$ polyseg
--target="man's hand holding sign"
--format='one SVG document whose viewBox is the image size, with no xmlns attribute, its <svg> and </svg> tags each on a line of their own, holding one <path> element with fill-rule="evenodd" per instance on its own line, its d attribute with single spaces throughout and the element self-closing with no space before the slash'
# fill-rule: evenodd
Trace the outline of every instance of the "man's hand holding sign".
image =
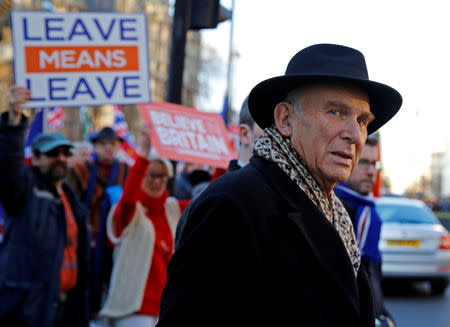
<svg viewBox="0 0 450 327">
<path fill-rule="evenodd" d="M 21 119 L 21 105 L 31 99 L 31 92 L 25 88 L 20 86 L 16 86 L 14 85 L 9 88 L 7 95 L 9 106 L 9 123 L 13 125 L 19 124 Z"/>
</svg>

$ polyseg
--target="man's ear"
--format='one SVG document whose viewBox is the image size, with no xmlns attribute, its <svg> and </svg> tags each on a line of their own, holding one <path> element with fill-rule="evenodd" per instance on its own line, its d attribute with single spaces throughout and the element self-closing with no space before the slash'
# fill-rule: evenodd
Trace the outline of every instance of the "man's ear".
<svg viewBox="0 0 450 327">
<path fill-rule="evenodd" d="M 245 146 L 249 146 L 251 142 L 251 134 L 250 136 L 251 131 L 250 127 L 246 124 L 240 124 L 239 127 L 239 139 L 241 144 Z"/>
<path fill-rule="evenodd" d="M 276 123 L 277 128 L 281 133 L 282 135 L 287 137 L 291 136 L 292 132 L 292 130 L 290 120 L 290 110 L 293 108 L 290 108 L 290 104 L 286 102 L 279 102 L 275 108 L 274 113 L 275 125 Z"/>
</svg>

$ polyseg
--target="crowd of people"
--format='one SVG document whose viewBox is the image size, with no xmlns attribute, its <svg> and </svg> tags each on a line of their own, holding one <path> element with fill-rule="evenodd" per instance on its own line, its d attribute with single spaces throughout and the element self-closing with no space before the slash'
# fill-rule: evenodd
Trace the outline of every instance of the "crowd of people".
<svg viewBox="0 0 450 327">
<path fill-rule="evenodd" d="M 169 197 L 167 182 L 173 175 L 173 167 L 168 159 L 150 156 L 151 145 L 148 133 L 143 132 L 141 153 L 132 167 L 118 160 L 116 154 L 122 140 L 112 128 L 106 127 L 91 136 L 90 143 L 79 143 L 75 145 L 60 133 L 43 133 L 35 138 L 32 145 L 33 155 L 32 167 L 27 167 L 23 160 L 23 144 L 28 120 L 19 107 L 32 96 L 26 88 L 14 86 L 9 91 L 10 110 L 2 115 L 1 138 L 9 141 L 3 143 L 1 160 L 4 165 L 1 202 L 5 204 L 4 225 L 3 259 L 8 261 L 8 269 L 2 270 L 5 285 L 0 290 L 0 297 L 4 300 L 10 295 L 9 303 L 0 305 L 0 321 L 13 326 L 84 326 L 103 317 L 113 319 L 115 326 L 138 326 L 141 319 L 146 327 L 155 325 L 159 310 L 159 299 L 165 284 L 165 271 L 173 251 L 176 227 L 182 211 L 186 208 L 198 183 L 208 181 L 212 176 L 204 170 L 192 169 L 187 176 L 191 188 L 185 201 Z M 12 193 L 6 194 L 7 181 L 18 181 Z M 39 259 L 28 266 L 26 259 L 34 256 Z M 20 270 L 31 270 L 30 274 L 13 275 Z M 17 285 L 22 289 L 19 294 L 12 285 Z M 21 240 L 26 234 L 30 234 L 26 243 Z M 32 212 L 33 218 L 27 218 Z"/>
<path fill-rule="evenodd" d="M 240 157 L 231 161 L 227 171 L 214 174 L 200 165 L 188 162 L 176 177 L 171 161 L 153 155 L 149 129 L 143 130 L 138 158 L 132 167 L 115 158 L 121 139 L 110 126 L 91 136 L 90 143 L 73 143 L 61 133 L 43 133 L 34 139 L 32 166 L 25 165 L 23 148 L 28 121 L 20 106 L 31 98 L 30 91 L 18 85 L 8 91 L 9 109 L 0 116 L 0 199 L 4 227 L 0 250 L 0 326 L 87 326 L 95 324 L 124 327 L 239 325 L 260 326 L 278 325 L 337 326 L 395 326 L 394 319 L 385 307 L 380 283 L 381 257 L 378 247 L 381 222 L 375 210 L 371 195 L 377 169 L 376 142 L 369 136 L 394 116 L 401 106 L 401 95 L 391 87 L 369 80 L 364 57 L 358 50 L 339 45 L 319 44 L 302 49 L 290 61 L 284 75 L 266 80 L 255 86 L 243 103 L 239 118 Z M 167 188 L 168 178 L 176 178 L 176 191 L 172 197 Z"/>
</svg>

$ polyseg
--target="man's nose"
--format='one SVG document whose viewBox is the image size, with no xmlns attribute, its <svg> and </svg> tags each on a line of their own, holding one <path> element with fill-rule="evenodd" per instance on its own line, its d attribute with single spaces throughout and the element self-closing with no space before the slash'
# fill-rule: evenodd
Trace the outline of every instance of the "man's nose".
<svg viewBox="0 0 450 327">
<path fill-rule="evenodd" d="M 59 160 L 62 161 L 67 161 L 69 157 L 67 157 L 69 156 L 63 153 L 64 152 L 59 152 L 58 157 Z"/>
<path fill-rule="evenodd" d="M 375 175 L 377 173 L 377 169 L 375 165 L 374 164 L 370 164 L 367 169 L 367 174 L 371 176 Z"/>
<path fill-rule="evenodd" d="M 346 139 L 348 143 L 353 144 L 362 143 L 363 139 L 364 131 L 357 119 L 347 119 L 345 122 L 341 135 L 344 139 Z"/>
</svg>

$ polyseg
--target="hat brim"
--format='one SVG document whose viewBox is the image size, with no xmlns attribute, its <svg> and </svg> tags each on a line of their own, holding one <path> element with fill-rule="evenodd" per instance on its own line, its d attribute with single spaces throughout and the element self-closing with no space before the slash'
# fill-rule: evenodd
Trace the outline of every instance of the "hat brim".
<svg viewBox="0 0 450 327">
<path fill-rule="evenodd" d="M 124 139 L 123 138 L 118 136 L 119 137 L 107 137 L 99 136 L 101 137 L 97 136 L 93 137 L 91 135 L 90 140 L 90 142 L 94 144 L 100 139 L 113 139 L 117 140 L 122 143 L 123 141 L 124 143 Z"/>
<path fill-rule="evenodd" d="M 274 77 L 261 82 L 254 87 L 250 93 L 248 101 L 250 113 L 257 124 L 263 129 L 271 126 L 274 122 L 274 110 L 277 104 L 284 101 L 289 92 L 308 83 L 321 82 L 342 82 L 349 83 L 366 91 L 369 97 L 370 105 L 370 109 L 376 118 L 368 125 L 368 134 L 372 134 L 391 119 L 397 113 L 401 106 L 402 102 L 402 98 L 399 92 L 387 85 L 372 81 L 356 79 L 330 75 L 288 75 L 282 76 Z"/>
<path fill-rule="evenodd" d="M 58 147 L 65 147 L 72 148 L 73 146 L 71 142 L 69 141 L 65 141 L 61 140 L 63 141 L 58 141 L 50 142 L 47 144 L 43 145 L 38 149 L 37 150 L 42 153 L 46 153 Z"/>
</svg>

